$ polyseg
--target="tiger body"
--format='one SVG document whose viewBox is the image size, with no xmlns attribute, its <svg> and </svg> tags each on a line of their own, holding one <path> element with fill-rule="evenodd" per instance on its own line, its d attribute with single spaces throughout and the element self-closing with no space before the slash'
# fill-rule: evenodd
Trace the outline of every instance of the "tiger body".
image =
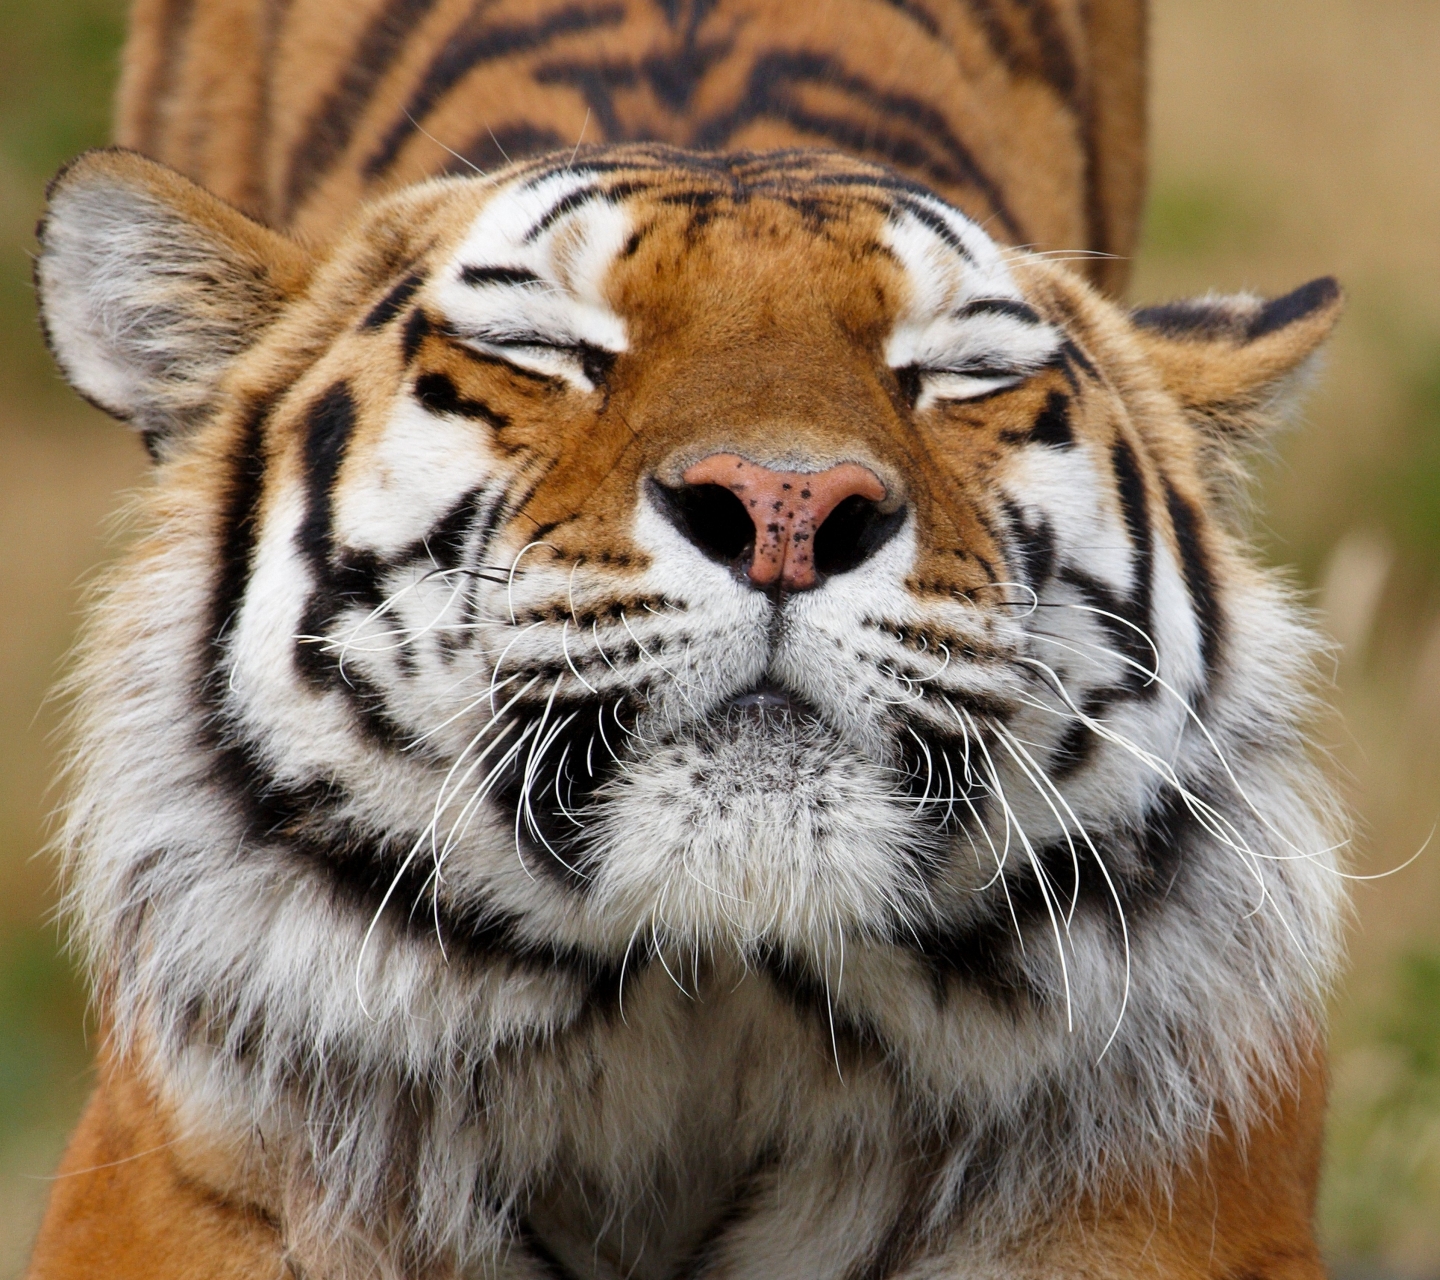
<svg viewBox="0 0 1440 1280">
<path fill-rule="evenodd" d="M 1228 517 L 1236 454 L 1328 331 L 1339 303 L 1329 281 L 1277 300 L 1211 299 L 1129 315 L 1064 266 L 996 242 L 1127 249 L 1138 198 L 1138 14 L 1124 6 L 834 4 L 805 26 L 798 6 L 602 6 L 208 4 L 185 16 L 174 2 L 137 8 L 120 134 L 293 235 L 270 230 L 170 170 L 126 152 L 94 152 L 56 179 L 37 273 L 52 347 L 80 391 L 140 429 L 157 463 L 139 541 L 102 590 L 81 653 L 69 813 L 70 901 L 106 1025 L 100 1085 L 65 1161 L 30 1274 L 167 1276 L 846 1277 L 1322 1275 L 1310 1227 L 1323 1095 L 1321 1000 L 1337 955 L 1336 820 L 1303 747 L 1311 634 L 1280 584 L 1251 562 Z M 923 113 L 904 82 L 940 85 Z"/>
</svg>

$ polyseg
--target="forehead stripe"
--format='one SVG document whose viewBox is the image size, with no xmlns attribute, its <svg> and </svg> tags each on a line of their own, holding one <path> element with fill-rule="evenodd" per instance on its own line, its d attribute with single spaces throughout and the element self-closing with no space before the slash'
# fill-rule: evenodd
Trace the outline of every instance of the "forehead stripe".
<svg viewBox="0 0 1440 1280">
<path fill-rule="evenodd" d="M 646 184 L 629 181 L 617 183 L 607 188 L 596 186 L 585 187 L 570 193 L 558 201 L 523 237 L 523 243 L 532 243 L 559 219 L 598 198 L 604 198 L 608 203 L 615 204 L 638 191 L 645 189 Z"/>
<path fill-rule="evenodd" d="M 911 214 L 951 248 L 963 259 L 972 264 L 975 260 L 973 254 L 953 228 L 939 215 L 917 201 L 902 198 L 896 201 L 897 207 Z"/>
<path fill-rule="evenodd" d="M 988 298 L 975 300 L 966 304 L 951 314 L 956 320 L 985 315 L 999 315 L 1012 317 L 1036 325 L 1042 324 L 1043 320 L 1031 306 L 1018 300 L 999 298 Z"/>
<path fill-rule="evenodd" d="M 461 268 L 460 278 L 463 283 L 474 286 L 480 286 L 493 284 L 508 285 L 524 285 L 541 283 L 541 279 L 536 273 L 524 268 L 500 266 L 485 266 L 467 265 Z"/>
<path fill-rule="evenodd" d="M 424 282 L 423 274 L 416 272 L 407 275 L 392 288 L 371 311 L 360 325 L 362 329 L 373 329 L 381 327 L 393 320 Z"/>
</svg>

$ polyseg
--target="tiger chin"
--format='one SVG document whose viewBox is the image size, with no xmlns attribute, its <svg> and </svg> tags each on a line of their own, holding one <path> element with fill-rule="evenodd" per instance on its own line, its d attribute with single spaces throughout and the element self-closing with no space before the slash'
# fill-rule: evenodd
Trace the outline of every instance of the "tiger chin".
<svg viewBox="0 0 1440 1280">
<path fill-rule="evenodd" d="M 718 150 L 611 140 L 370 194 L 326 237 L 278 232 L 134 150 L 88 152 L 52 184 L 36 277 L 56 360 L 79 393 L 139 430 L 154 461 L 134 544 L 97 591 L 74 675 L 74 746 L 63 835 L 71 916 L 104 1027 L 97 1089 L 66 1156 L 32 1262 L 32 1277 L 832 1277 L 855 1280 L 1020 1276 L 1321 1277 L 1311 1222 L 1324 1094 L 1323 999 L 1339 960 L 1341 816 L 1306 753 L 1315 636 L 1281 579 L 1258 565 L 1239 530 L 1240 464 L 1335 324 L 1341 295 L 1328 278 L 1271 301 L 1241 294 L 1128 312 L 1059 261 L 1008 245 L 909 173 L 835 149 Z"/>
</svg>

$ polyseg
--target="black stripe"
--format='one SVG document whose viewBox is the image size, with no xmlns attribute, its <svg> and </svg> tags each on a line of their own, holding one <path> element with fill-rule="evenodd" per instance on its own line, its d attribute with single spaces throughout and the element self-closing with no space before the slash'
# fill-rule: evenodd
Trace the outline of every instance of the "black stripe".
<svg viewBox="0 0 1440 1280">
<path fill-rule="evenodd" d="M 310 120 L 290 155 L 283 216 L 288 220 L 314 185 L 331 167 L 348 146 L 356 126 L 385 74 L 389 71 L 411 31 L 432 9 L 436 0 L 389 0 L 372 18 L 352 55 L 345 59 L 341 79 Z"/>
<path fill-rule="evenodd" d="M 844 1049 L 852 1060 L 857 1056 L 884 1057 L 887 1052 L 886 1042 L 878 1030 L 862 1016 L 835 1007 L 834 998 L 822 977 L 806 961 L 779 944 L 765 947 L 756 958 L 757 967 L 766 974 L 777 991 L 795 1011 L 815 1023 L 825 1039 L 829 1039 L 833 1028 L 836 1049 Z"/>
<path fill-rule="evenodd" d="M 422 273 L 412 272 L 399 281 L 371 311 L 362 322 L 361 329 L 375 329 L 383 326 L 395 318 L 423 284 L 425 279 Z"/>
<path fill-rule="evenodd" d="M 1007 500 L 1003 504 L 1009 523 L 1011 534 L 1010 542 L 1016 553 L 1017 566 L 1024 581 L 1037 596 L 1052 577 L 1056 560 L 1056 541 L 1053 526 L 1043 515 L 1032 525 L 1018 505 Z"/>
<path fill-rule="evenodd" d="M 1006 204 L 998 185 L 986 174 L 940 112 L 919 97 L 882 90 L 828 57 L 812 53 L 772 52 L 757 59 L 740 103 L 728 112 L 699 126 L 690 145 L 708 149 L 723 147 L 736 131 L 760 118 L 777 118 L 859 155 L 878 155 L 891 164 L 917 171 L 936 183 L 977 190 L 1010 236 L 1024 241 L 1023 231 Z M 861 114 L 854 120 L 819 114 L 804 108 L 796 91 L 809 84 L 848 95 L 862 106 Z M 888 131 L 876 123 L 878 118 L 902 129 Z"/>
<path fill-rule="evenodd" d="M 1277 331 L 1310 315 L 1317 310 L 1335 303 L 1341 297 L 1338 282 L 1332 277 L 1327 276 L 1312 281 L 1281 297 L 1268 302 L 1248 325 L 1245 337 L 1252 341 Z"/>
<path fill-rule="evenodd" d="M 1078 389 L 1078 381 L 1074 374 L 1074 368 L 1078 368 L 1092 380 L 1099 381 L 1098 370 L 1081 348 L 1071 339 L 1067 337 L 1061 343 L 1061 355 L 1067 376 L 1074 388 Z"/>
<path fill-rule="evenodd" d="M 950 223 L 945 218 L 923 203 L 917 200 L 901 199 L 896 201 L 896 208 L 905 210 L 927 227 L 963 259 L 972 262 L 974 258 L 972 253 Z"/>
<path fill-rule="evenodd" d="M 452 571 L 460 568 L 473 535 L 479 530 L 482 545 L 477 551 L 477 559 L 483 560 L 485 547 L 494 531 L 493 504 L 487 500 L 487 489 L 483 486 L 470 490 L 430 530 L 411 553 L 411 557 L 418 560 L 422 555 L 439 570 Z"/>
<path fill-rule="evenodd" d="M 545 695 L 518 705 L 509 716 L 515 727 L 508 740 L 516 742 L 527 728 L 532 733 L 493 788 L 495 799 L 514 823 L 523 862 L 573 892 L 585 892 L 590 886 L 597 863 L 597 850 L 586 820 L 601 790 L 619 776 L 620 768 L 604 744 L 621 749 L 636 721 L 636 707 L 643 704 L 649 690 L 644 686 L 628 691 L 620 706 L 613 700 L 601 702 L 586 698 L 560 698 L 551 703 Z M 553 666 L 516 672 L 522 679 L 537 675 L 546 694 L 559 680 L 571 677 L 569 664 L 556 662 Z M 640 660 L 639 648 L 632 643 L 608 648 L 612 660 L 626 665 Z M 570 659 L 579 667 L 602 665 L 599 656 L 587 661 L 574 654 Z M 546 743 L 545 739 L 569 717 L 569 723 Z"/>
<path fill-rule="evenodd" d="M 357 418 L 357 407 L 350 386 L 342 380 L 333 384 L 318 397 L 308 411 L 303 460 L 307 492 L 306 514 L 296 534 L 297 549 L 310 563 L 318 581 L 327 577 L 332 549 L 332 525 L 333 491 Z"/>
<path fill-rule="evenodd" d="M 474 286 L 481 286 L 494 284 L 507 285 L 528 285 L 541 283 L 540 277 L 535 273 L 527 269 L 514 267 L 465 265 L 461 268 L 460 278 L 463 283 Z"/>
<path fill-rule="evenodd" d="M 954 318 L 958 320 L 980 315 L 994 314 L 1013 317 L 1038 326 L 1043 323 L 1042 319 L 1033 307 L 1021 301 L 1001 298 L 977 299 L 966 304 L 953 313 Z"/>
<path fill-rule="evenodd" d="M 1046 403 L 1030 429 L 1029 438 L 1032 442 L 1060 448 L 1073 446 L 1074 439 L 1070 421 L 1069 398 L 1059 391 L 1051 391 L 1047 397 Z"/>
<path fill-rule="evenodd" d="M 1119 438 L 1112 447 L 1112 464 L 1117 482 L 1117 493 L 1124 521 L 1133 551 L 1132 582 L 1129 610 L 1131 619 L 1150 634 L 1153 590 L 1153 532 L 1149 514 L 1146 487 L 1135 452 L 1126 439 Z"/>
<path fill-rule="evenodd" d="M 1049 765 L 1052 781 L 1061 781 L 1073 775 L 1090 762 L 1102 740 L 1088 724 L 1104 713 L 1115 702 L 1125 700 L 1126 689 L 1102 689 L 1081 703 L 1082 718 L 1074 719 L 1051 751 Z"/>
<path fill-rule="evenodd" d="M 603 198 L 610 204 L 617 204 L 636 192 L 648 189 L 649 184 L 629 181 L 614 183 L 607 187 L 593 186 L 582 188 L 568 194 L 555 203 L 526 233 L 522 240 L 530 244 L 559 220 L 596 199 Z"/>
<path fill-rule="evenodd" d="M 415 380 L 414 389 L 416 397 L 427 411 L 438 414 L 452 414 L 484 422 L 497 429 L 502 429 L 510 424 L 508 416 L 493 409 L 485 402 L 461 396 L 452 379 L 442 372 L 429 372 L 421 375 Z"/>
<path fill-rule="evenodd" d="M 502 964 L 536 969 L 541 974 L 559 970 L 584 985 L 588 1012 L 613 1010 L 619 998 L 622 964 L 579 948 L 528 937 L 519 918 L 480 900 L 463 906 L 436 900 L 429 865 L 420 859 L 405 861 L 421 834 L 408 832 L 381 839 L 336 817 L 348 800 L 336 787 L 317 783 L 305 788 L 283 787 L 265 769 L 256 750 L 244 742 L 233 742 L 227 754 L 227 765 L 242 762 L 246 776 L 242 799 L 249 803 L 252 835 L 280 844 L 289 855 L 321 868 L 336 898 L 368 919 L 378 915 L 402 936 L 443 945 L 447 956 L 479 966 Z M 627 968 L 633 977 L 649 964 L 649 947 L 643 939 L 633 950 Z"/>
<path fill-rule="evenodd" d="M 580 5 L 567 5 L 534 22 L 477 26 L 473 14 L 446 41 L 431 62 L 403 110 L 363 168 L 365 178 L 374 179 L 389 169 L 410 137 L 415 134 L 440 101 L 469 73 L 484 63 L 537 49 L 557 38 L 621 24 L 626 14 L 622 5 L 612 4 L 591 8 Z"/>
<path fill-rule="evenodd" d="M 218 571 L 212 590 L 208 638 L 209 658 L 207 670 L 224 661 L 224 641 L 232 622 L 241 608 L 248 585 L 257 533 L 256 516 L 265 481 L 266 461 L 264 450 L 264 430 L 276 398 L 265 397 L 251 405 L 243 420 L 235 452 L 231 459 L 231 473 L 220 506 L 220 540 L 217 552 Z M 217 675 L 217 697 L 228 682 Z"/>
<path fill-rule="evenodd" d="M 537 84 L 548 86 L 560 85 L 578 91 L 586 103 L 594 128 L 593 136 L 610 141 L 624 141 L 630 134 L 624 127 L 614 101 L 616 90 L 632 88 L 640 79 L 638 70 L 627 62 L 593 62 L 552 62 L 536 68 L 533 78 Z"/>
<path fill-rule="evenodd" d="M 402 356 L 407 366 L 413 361 L 424 339 L 432 330 L 432 325 L 427 314 L 423 310 L 418 308 L 411 314 L 404 327 L 402 342 Z"/>
<path fill-rule="evenodd" d="M 1167 479 L 1165 483 L 1166 504 L 1179 550 L 1183 575 L 1195 612 L 1201 639 L 1202 656 L 1208 676 L 1213 679 L 1218 665 L 1225 626 L 1216 578 L 1213 572 L 1198 513 L 1195 508 L 1176 491 Z"/>
<path fill-rule="evenodd" d="M 1038 78 L 1049 84 L 1066 103 L 1074 103 L 1079 85 L 1079 75 L 1073 54 L 1046 0 L 1010 0 L 1022 12 L 1039 56 L 1033 57 L 1021 47 L 999 11 L 995 0 L 967 0 L 967 8 L 984 33 L 993 53 L 1012 74 Z"/>
<path fill-rule="evenodd" d="M 325 636 L 342 609 L 356 605 L 374 610 L 382 603 L 380 580 L 384 567 L 371 552 L 348 549 L 339 555 L 333 541 L 333 492 L 357 418 L 356 404 L 350 386 L 343 380 L 333 384 L 310 406 L 303 456 L 307 493 L 306 514 L 295 534 L 295 547 L 310 565 L 314 585 L 300 623 L 300 636 Z M 327 653 L 322 642 L 296 638 L 293 655 L 296 671 L 313 687 L 340 690 L 357 714 L 357 722 L 373 740 L 392 748 L 407 745 L 409 738 L 387 713 L 383 693 L 353 667 L 342 672 L 338 658 Z"/>
<path fill-rule="evenodd" d="M 1132 946 L 1137 927 L 1172 894 L 1187 865 L 1187 854 L 1203 829 L 1178 791 L 1168 788 L 1138 826 L 1093 840 L 1104 869 L 1084 840 L 1058 841 L 1035 851 L 1048 888 L 1048 900 L 1035 868 L 1027 865 L 990 890 L 989 908 L 978 919 L 955 927 L 937 925 L 914 936 L 898 931 L 892 941 L 917 953 L 929 971 L 937 1001 L 944 1001 L 950 980 L 963 981 L 1002 1006 L 1043 1003 L 1044 997 L 1027 979 L 1023 965 L 1026 950 L 1044 946 L 1051 931 L 1051 911 L 1062 918 L 1075 910 L 1095 912 L 1110 923 L 1115 944 L 1123 945 L 1116 900 L 1129 925 Z M 1203 802 L 1215 804 L 1214 798 L 1200 795 Z"/>
<path fill-rule="evenodd" d="M 669 1274 L 676 1277 L 701 1277 L 714 1274 L 714 1270 L 720 1263 L 727 1236 L 755 1213 L 763 1197 L 773 1184 L 773 1177 L 780 1158 L 778 1151 L 768 1148 L 761 1151 L 731 1189 L 724 1206 L 712 1220 L 685 1258 L 684 1262 L 670 1270 Z"/>
<path fill-rule="evenodd" d="M 1153 537 L 1144 482 L 1133 449 L 1121 438 L 1112 448 L 1112 464 L 1116 478 L 1116 491 L 1132 550 L 1132 587 L 1128 597 L 1122 597 L 1102 581 L 1070 564 L 1061 568 L 1056 576 L 1074 589 L 1095 613 L 1094 622 L 1103 629 L 1115 651 L 1127 662 L 1116 686 L 1091 691 L 1082 707 L 1089 718 L 1099 718 L 1112 703 L 1134 699 L 1148 699 L 1159 695 L 1159 682 L 1145 673 L 1155 669 L 1159 656 L 1146 637 L 1153 637 Z M 1079 721 L 1072 724 L 1050 755 L 1051 773 L 1057 781 L 1071 775 L 1090 759 L 1098 743 L 1092 730 Z"/>
<path fill-rule="evenodd" d="M 941 34 L 939 25 L 933 15 L 915 0 L 885 0 L 885 3 L 902 14 L 933 39 L 941 39 Z"/>
</svg>

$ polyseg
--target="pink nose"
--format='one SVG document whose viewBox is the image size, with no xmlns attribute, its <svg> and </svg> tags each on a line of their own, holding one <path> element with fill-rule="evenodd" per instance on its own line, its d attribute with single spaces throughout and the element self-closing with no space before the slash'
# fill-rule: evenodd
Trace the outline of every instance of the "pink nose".
<svg viewBox="0 0 1440 1280">
<path fill-rule="evenodd" d="M 871 470 L 850 461 L 817 473 L 774 471 L 733 454 L 717 454 L 698 462 L 682 473 L 688 486 L 715 485 L 728 489 L 741 501 L 755 529 L 754 551 L 746 573 L 754 584 L 763 587 L 779 582 L 786 588 L 797 590 L 813 587 L 817 582 L 814 552 L 815 534 L 838 505 L 848 498 L 857 496 L 877 503 L 886 496 L 886 488 Z"/>
</svg>

